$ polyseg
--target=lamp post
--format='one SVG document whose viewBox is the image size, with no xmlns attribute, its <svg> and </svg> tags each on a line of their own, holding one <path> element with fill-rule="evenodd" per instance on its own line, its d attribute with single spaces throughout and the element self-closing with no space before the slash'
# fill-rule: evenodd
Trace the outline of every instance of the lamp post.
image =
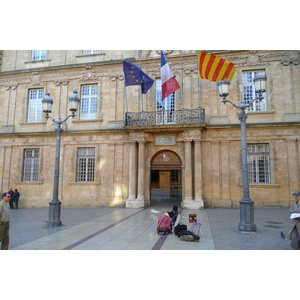
<svg viewBox="0 0 300 300">
<path fill-rule="evenodd" d="M 56 133 L 56 149 L 55 162 L 54 177 L 53 194 L 53 198 L 51 202 L 49 202 L 49 219 L 46 226 L 55 227 L 63 225 L 60 219 L 61 211 L 61 203 L 58 198 L 59 180 L 60 157 L 61 134 L 63 131 L 62 124 L 67 121 L 70 117 L 75 118 L 75 113 L 78 109 L 78 107 L 80 100 L 77 96 L 77 92 L 78 91 L 74 90 L 72 95 L 69 99 L 70 103 L 70 111 L 73 113 L 67 117 L 63 121 L 60 116 L 56 120 L 48 114 L 52 112 L 53 99 L 50 96 L 50 92 L 46 92 L 46 96 L 42 100 L 43 112 L 46 113 L 45 117 L 48 121 L 49 117 L 53 122 L 57 124 Z"/>
<path fill-rule="evenodd" d="M 220 97 L 223 97 L 222 103 L 231 103 L 235 107 L 240 109 L 240 114 L 239 118 L 241 125 L 241 145 L 242 167 L 241 166 L 242 174 L 243 197 L 240 203 L 240 221 L 238 229 L 241 232 L 252 233 L 256 232 L 256 226 L 254 223 L 254 202 L 250 198 L 249 185 L 248 174 L 247 151 L 247 143 L 246 124 L 246 120 L 248 117 L 246 110 L 249 107 L 256 101 L 260 101 L 264 98 L 262 94 L 266 89 L 266 84 L 267 76 L 260 76 L 253 79 L 255 86 L 255 90 L 258 94 L 258 97 L 252 100 L 248 103 L 242 100 L 240 105 L 238 105 L 229 100 L 226 99 L 229 94 L 229 89 L 230 81 L 226 80 L 226 79 L 217 83 L 219 90 Z"/>
</svg>

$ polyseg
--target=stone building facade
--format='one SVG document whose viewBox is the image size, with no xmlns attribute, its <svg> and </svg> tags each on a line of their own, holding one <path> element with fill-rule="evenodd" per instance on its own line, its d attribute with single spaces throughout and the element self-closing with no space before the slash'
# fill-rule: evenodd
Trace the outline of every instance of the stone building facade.
<svg viewBox="0 0 300 300">
<path fill-rule="evenodd" d="M 170 199 L 180 199 L 184 207 L 196 209 L 206 207 L 237 207 L 242 196 L 239 110 L 230 105 L 221 103 L 216 82 L 198 80 L 197 67 L 197 53 L 193 50 L 165 50 L 165 56 L 181 88 L 166 101 L 160 101 L 160 55 L 158 50 L 126 51 L 118 50 L 1 50 L 0 55 L 0 188 L 2 192 L 17 188 L 21 194 L 20 207 L 46 207 L 52 198 L 56 132 L 56 125 L 41 111 L 41 101 L 47 90 L 54 101 L 51 116 L 65 118 L 70 114 L 68 99 L 75 88 L 81 100 L 79 109 L 74 119 L 70 118 L 65 122 L 61 140 L 59 198 L 63 206 L 109 206 L 144 207 L 152 204 L 154 196 L 163 197 L 165 192 Z M 288 207 L 292 200 L 292 192 L 300 189 L 299 182 L 300 146 L 299 142 L 300 126 L 300 50 L 247 51 L 206 51 L 231 61 L 237 66 L 237 71 L 231 82 L 229 99 L 237 104 L 243 99 L 254 97 L 252 79 L 255 74 L 265 74 L 268 78 L 265 99 L 248 110 L 247 132 L 250 196 L 257 207 L 268 206 Z M 145 73 L 156 81 L 146 95 L 141 94 L 139 85 L 124 87 L 122 60 L 127 60 L 142 68 Z"/>
</svg>

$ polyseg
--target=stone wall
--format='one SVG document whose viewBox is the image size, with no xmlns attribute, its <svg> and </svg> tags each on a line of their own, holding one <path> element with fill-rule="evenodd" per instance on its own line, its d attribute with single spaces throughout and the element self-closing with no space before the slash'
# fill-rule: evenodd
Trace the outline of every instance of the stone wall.
<svg viewBox="0 0 300 300">
<path fill-rule="evenodd" d="M 140 112 L 143 104 L 146 111 L 156 111 L 155 86 L 145 95 L 141 95 L 139 86 L 124 87 L 124 77 L 121 60 L 128 58 L 141 67 L 153 79 L 160 78 L 160 60 L 158 50 L 128 51 L 103 50 L 98 54 L 90 56 L 82 55 L 82 51 L 48 51 L 47 61 L 34 62 L 30 60 L 31 50 L 5 50 L 0 53 L 0 63 L 2 53 L 2 65 L 0 73 L 0 188 L 4 192 L 11 187 L 19 190 L 21 194 L 20 207 L 36 207 L 47 206 L 52 197 L 55 147 L 55 124 L 50 120 L 43 119 L 38 123 L 27 123 L 28 89 L 38 88 L 49 92 L 54 101 L 52 117 L 65 117 L 69 114 L 68 99 L 74 89 L 80 90 L 84 84 L 98 84 L 98 106 L 97 117 L 93 120 L 81 120 L 79 114 L 65 123 L 62 137 L 59 197 L 65 206 L 125 206 L 130 192 L 130 175 L 143 184 L 143 198 L 140 203 L 150 204 L 150 174 L 151 160 L 158 151 L 167 150 L 173 151 L 182 159 L 183 184 L 183 199 L 203 199 L 205 207 L 237 207 L 242 196 L 241 173 L 239 111 L 232 106 L 221 104 L 216 83 L 204 80 L 198 81 L 196 52 L 191 50 L 182 52 L 169 49 L 166 58 L 181 87 L 176 93 L 176 109 L 194 109 L 200 106 L 205 110 L 206 124 L 201 124 L 197 127 L 179 126 L 125 128 L 124 123 L 127 106 L 130 112 Z M 289 206 L 292 200 L 292 192 L 300 189 L 299 180 L 300 154 L 299 150 L 300 84 L 300 50 L 272 51 L 215 51 L 214 53 L 234 62 L 239 67 L 231 83 L 228 99 L 238 104 L 242 96 L 242 71 L 264 69 L 267 74 L 267 111 L 249 112 L 247 122 L 248 143 L 269 143 L 270 149 L 271 185 L 250 185 L 250 196 L 257 206 Z M 96 153 L 95 181 L 91 183 L 76 183 L 76 158 L 77 148 L 86 146 L 95 147 Z M 40 148 L 39 178 L 37 182 L 22 182 L 23 153 L 26 148 Z M 144 154 L 143 177 L 130 173 L 130 151 L 132 143 L 141 143 L 143 152 L 134 154 L 137 163 L 139 156 Z M 174 135 L 175 145 L 157 145 L 154 138 L 160 135 Z M 187 150 L 192 166 L 187 172 Z M 138 183 L 134 192 L 138 195 Z"/>
</svg>

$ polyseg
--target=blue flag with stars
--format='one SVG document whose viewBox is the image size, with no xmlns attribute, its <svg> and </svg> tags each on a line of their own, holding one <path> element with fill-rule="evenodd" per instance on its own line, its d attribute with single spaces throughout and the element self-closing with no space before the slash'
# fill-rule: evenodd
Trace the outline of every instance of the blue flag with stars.
<svg viewBox="0 0 300 300">
<path fill-rule="evenodd" d="M 142 71 L 142 69 L 131 63 L 126 61 L 123 61 L 123 66 L 125 81 L 125 86 L 136 85 L 141 85 L 141 88 L 142 94 L 146 94 L 148 91 L 152 86 L 154 82 L 154 80 L 147 75 Z"/>
</svg>

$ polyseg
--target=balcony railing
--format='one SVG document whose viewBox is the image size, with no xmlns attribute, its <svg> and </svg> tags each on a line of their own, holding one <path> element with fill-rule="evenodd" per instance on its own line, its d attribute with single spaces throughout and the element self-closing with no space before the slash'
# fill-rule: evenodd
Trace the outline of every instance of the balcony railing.
<svg viewBox="0 0 300 300">
<path fill-rule="evenodd" d="M 193 109 L 170 110 L 166 110 L 137 112 L 135 113 L 131 112 L 127 112 L 125 116 L 125 126 L 152 126 L 156 125 L 187 124 L 192 124 L 205 123 L 205 113 L 204 115 L 205 110 L 201 108 Z"/>
</svg>

